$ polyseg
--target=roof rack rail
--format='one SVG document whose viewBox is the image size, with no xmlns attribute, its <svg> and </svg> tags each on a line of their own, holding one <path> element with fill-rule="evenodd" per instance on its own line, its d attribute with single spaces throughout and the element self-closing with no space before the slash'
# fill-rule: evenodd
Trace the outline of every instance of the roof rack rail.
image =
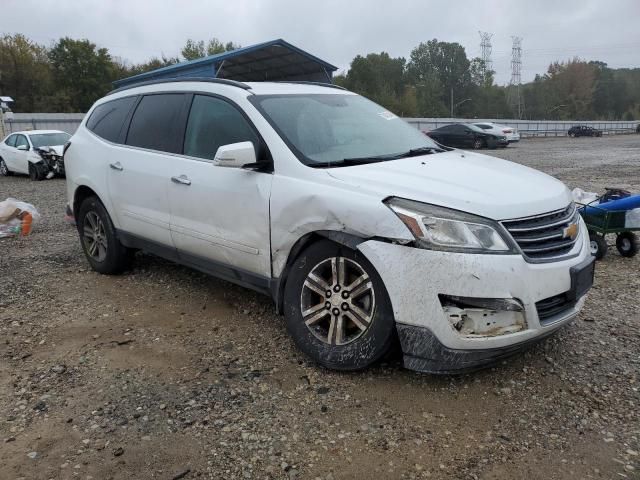
<svg viewBox="0 0 640 480">
<path fill-rule="evenodd" d="M 228 79 L 205 77 L 176 77 L 174 78 L 165 78 L 145 81 L 121 87 L 113 90 L 106 94 L 109 95 L 119 92 L 138 87 L 158 84 L 180 82 L 205 82 L 223 84 L 240 88 L 250 91 L 251 87 L 245 83 Z"/>
<path fill-rule="evenodd" d="M 343 90 L 347 90 L 347 89 L 341 86 L 333 84 L 320 82 L 310 81 L 293 81 L 281 80 L 283 81 L 278 81 L 275 83 L 286 83 L 297 84 L 310 85 L 321 86 L 329 88 L 339 89 Z"/>
</svg>

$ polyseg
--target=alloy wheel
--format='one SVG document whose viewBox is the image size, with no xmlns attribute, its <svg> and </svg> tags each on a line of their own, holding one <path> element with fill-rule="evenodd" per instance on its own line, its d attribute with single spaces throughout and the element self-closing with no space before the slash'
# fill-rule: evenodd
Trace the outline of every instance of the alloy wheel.
<svg viewBox="0 0 640 480">
<path fill-rule="evenodd" d="M 592 255 L 596 255 L 598 251 L 599 247 L 597 242 L 592 240 L 591 242 L 590 240 L 590 252 Z"/>
<path fill-rule="evenodd" d="M 0 175 L 5 176 L 8 174 L 8 169 L 4 161 L 5 160 L 0 159 Z"/>
<path fill-rule="evenodd" d="M 90 210 L 85 216 L 83 224 L 83 240 L 88 255 L 99 262 L 103 262 L 107 255 L 108 244 L 104 224 L 96 212 Z"/>
<path fill-rule="evenodd" d="M 354 341 L 365 333 L 371 325 L 375 315 L 376 301 L 372 280 L 360 264 L 350 259 L 338 256 L 326 259 L 316 265 L 309 273 L 303 285 L 300 301 L 303 320 L 311 333 L 322 342 L 331 345 L 345 345 Z"/>
</svg>

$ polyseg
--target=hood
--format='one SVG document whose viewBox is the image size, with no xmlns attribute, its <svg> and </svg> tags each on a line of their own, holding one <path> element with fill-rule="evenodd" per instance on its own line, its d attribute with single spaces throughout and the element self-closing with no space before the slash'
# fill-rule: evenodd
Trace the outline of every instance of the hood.
<svg viewBox="0 0 640 480">
<path fill-rule="evenodd" d="M 455 209 L 497 220 L 511 219 L 540 214 L 566 207 L 572 200 L 569 190 L 562 182 L 542 172 L 508 161 L 476 153 L 454 150 L 448 152 L 370 164 L 329 169 L 327 173 L 334 178 L 358 188 L 383 197 L 395 196 Z"/>
<path fill-rule="evenodd" d="M 58 146 L 39 147 L 44 149 L 49 148 L 54 151 L 57 155 L 62 156 L 64 147 L 63 145 L 57 145 Z"/>
</svg>

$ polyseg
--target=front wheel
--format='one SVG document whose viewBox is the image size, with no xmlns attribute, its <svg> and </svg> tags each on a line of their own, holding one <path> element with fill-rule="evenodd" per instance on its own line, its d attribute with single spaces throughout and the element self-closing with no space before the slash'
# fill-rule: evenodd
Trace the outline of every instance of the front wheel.
<svg viewBox="0 0 640 480">
<path fill-rule="evenodd" d="M 605 237 L 604 235 L 599 235 L 595 233 L 590 233 L 590 250 L 592 255 L 598 260 L 602 259 L 606 255 L 608 248 Z"/>
<path fill-rule="evenodd" d="M 484 141 L 482 139 L 478 138 L 474 140 L 473 144 L 473 148 L 477 150 L 482 149 L 484 145 Z"/>
<path fill-rule="evenodd" d="M 5 162 L 1 157 L 0 159 L 0 175 L 3 176 L 9 176 L 13 175 L 13 172 L 10 171 L 7 166 Z"/>
<path fill-rule="evenodd" d="M 38 164 L 33 163 L 29 162 L 28 168 L 29 176 L 32 181 L 40 181 L 44 179 L 45 175 L 42 167 Z"/>
<path fill-rule="evenodd" d="M 299 255 L 293 264 L 285 287 L 284 310 L 288 330 L 298 347 L 316 362 L 328 368 L 339 370 L 356 370 L 365 368 L 376 362 L 391 348 L 395 333 L 394 318 L 389 298 L 381 278 L 367 259 L 358 252 L 324 240 L 313 244 Z"/>
<path fill-rule="evenodd" d="M 635 256 L 638 252 L 640 248 L 640 241 L 638 238 L 638 236 L 631 232 L 623 232 L 618 235 L 616 241 L 616 246 L 620 254 L 625 257 L 631 257 Z"/>
<path fill-rule="evenodd" d="M 132 251 L 124 246 L 120 241 L 109 215 L 104 206 L 97 197 L 92 196 L 85 199 L 80 206 L 77 221 L 77 226 L 82 246 L 86 257 L 93 270 L 103 274 L 117 274 L 129 267 L 132 259 Z"/>
</svg>

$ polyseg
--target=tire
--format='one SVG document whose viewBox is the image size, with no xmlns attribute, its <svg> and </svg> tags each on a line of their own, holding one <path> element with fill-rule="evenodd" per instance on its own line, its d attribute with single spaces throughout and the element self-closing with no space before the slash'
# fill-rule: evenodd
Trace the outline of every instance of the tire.
<svg viewBox="0 0 640 480">
<path fill-rule="evenodd" d="M 29 176 L 32 181 L 39 181 L 43 180 L 45 176 L 42 168 L 37 164 L 36 164 L 29 162 L 28 168 Z"/>
<path fill-rule="evenodd" d="M 571 132 L 569 132 L 568 135 L 569 137 L 574 138 L 575 136 L 575 134 Z"/>
<path fill-rule="evenodd" d="M 591 253 L 597 260 L 601 260 L 606 255 L 608 248 L 604 235 L 599 235 L 592 232 L 590 235 L 590 243 Z"/>
<path fill-rule="evenodd" d="M 5 162 L 1 157 L 0 160 L 0 176 L 11 176 L 14 174 L 8 168 Z"/>
<path fill-rule="evenodd" d="M 367 368 L 386 354 L 392 346 L 395 338 L 395 323 L 390 301 L 382 280 L 370 262 L 360 253 L 326 240 L 322 240 L 313 244 L 303 251 L 293 263 L 285 286 L 284 299 L 284 310 L 287 328 L 298 348 L 320 365 L 334 370 L 351 371 Z M 348 290 L 335 279 L 334 271 L 342 273 L 342 282 L 354 286 Z"/>
<path fill-rule="evenodd" d="M 109 215 L 104 206 L 96 196 L 92 196 L 85 199 L 80 206 L 76 223 L 82 247 L 86 257 L 93 270 L 108 275 L 120 273 L 130 267 L 133 256 L 133 251 L 124 246 L 120 241 Z"/>
<path fill-rule="evenodd" d="M 481 149 L 485 146 L 485 142 L 480 138 L 475 138 L 473 144 L 473 149 L 477 150 Z"/>
<path fill-rule="evenodd" d="M 623 232 L 618 235 L 616 241 L 616 247 L 620 254 L 624 257 L 631 257 L 635 256 L 638 252 L 640 248 L 640 240 L 637 235 L 631 232 Z"/>
</svg>

